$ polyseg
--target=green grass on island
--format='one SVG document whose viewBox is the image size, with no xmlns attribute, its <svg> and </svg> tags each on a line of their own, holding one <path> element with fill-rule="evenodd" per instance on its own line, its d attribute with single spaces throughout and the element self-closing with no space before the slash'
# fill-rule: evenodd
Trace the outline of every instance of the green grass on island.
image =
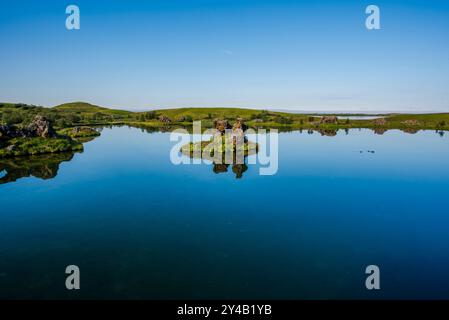
<svg viewBox="0 0 449 320">
<path fill-rule="evenodd" d="M 193 158 L 194 157 L 204 158 L 209 160 L 213 160 L 213 158 L 219 154 L 225 156 L 226 152 L 227 153 L 232 156 L 236 156 L 240 149 L 240 151 L 244 157 L 254 154 L 258 153 L 258 144 L 251 141 L 242 142 L 240 146 L 237 146 L 230 141 L 227 141 L 223 138 L 221 143 L 213 140 L 207 141 L 203 141 L 194 143 L 192 142 L 186 145 L 182 146 L 180 151 L 185 155 Z"/>
<path fill-rule="evenodd" d="M 0 150 L 0 158 L 29 155 L 33 155 L 64 152 L 71 151 L 83 151 L 83 146 L 80 142 L 73 140 L 65 138 L 50 138 L 34 137 L 32 138 L 14 138 L 8 141 Z"/>
<path fill-rule="evenodd" d="M 98 131 L 92 128 L 88 127 L 74 127 L 72 128 L 66 128 L 58 130 L 57 133 L 61 135 L 68 136 L 75 139 L 79 140 L 81 138 L 86 138 L 97 137 L 101 135 Z"/>
</svg>

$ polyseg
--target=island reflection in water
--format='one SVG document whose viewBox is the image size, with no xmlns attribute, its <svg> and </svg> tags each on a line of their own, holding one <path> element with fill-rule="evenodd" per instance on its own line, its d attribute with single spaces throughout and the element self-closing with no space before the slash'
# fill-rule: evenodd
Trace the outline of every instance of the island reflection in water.
<svg viewBox="0 0 449 320">
<path fill-rule="evenodd" d="M 34 177 L 45 180 L 52 179 L 57 176 L 60 164 L 63 162 L 71 161 L 73 158 L 75 153 L 71 152 L 65 152 L 67 153 L 50 154 L 22 157 L 17 157 L 2 159 L 0 159 L 0 184 L 4 184 L 14 182 L 21 178 L 30 177 Z"/>
</svg>

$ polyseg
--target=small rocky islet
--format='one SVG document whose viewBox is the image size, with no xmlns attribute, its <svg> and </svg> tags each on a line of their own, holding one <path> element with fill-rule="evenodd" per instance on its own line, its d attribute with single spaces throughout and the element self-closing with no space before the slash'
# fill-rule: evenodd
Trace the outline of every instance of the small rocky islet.
<svg viewBox="0 0 449 320">
<path fill-rule="evenodd" d="M 219 153 L 218 157 L 222 159 L 222 163 L 229 162 L 236 162 L 235 159 L 239 150 L 241 151 L 244 157 L 258 153 L 258 146 L 256 142 L 249 141 L 245 133 L 248 127 L 242 118 L 237 118 L 232 126 L 227 119 L 215 119 L 213 123 L 215 131 L 212 137 L 208 141 L 192 142 L 181 147 L 181 152 L 186 155 L 192 158 L 196 157 L 200 157 L 207 160 L 216 161 L 218 156 L 215 152 Z M 225 161 L 225 155 L 228 151 L 234 158 L 229 161 Z"/>
</svg>

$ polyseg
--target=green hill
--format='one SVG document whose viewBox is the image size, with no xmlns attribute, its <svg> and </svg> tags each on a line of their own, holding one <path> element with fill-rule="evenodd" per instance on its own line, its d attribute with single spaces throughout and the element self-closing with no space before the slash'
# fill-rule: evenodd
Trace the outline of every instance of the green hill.
<svg viewBox="0 0 449 320">
<path fill-rule="evenodd" d="M 59 111 L 77 113 L 99 113 L 119 115 L 128 115 L 133 113 L 131 111 L 111 109 L 94 105 L 88 103 L 82 102 L 71 102 L 73 103 L 68 103 L 56 106 L 53 108 Z"/>
</svg>

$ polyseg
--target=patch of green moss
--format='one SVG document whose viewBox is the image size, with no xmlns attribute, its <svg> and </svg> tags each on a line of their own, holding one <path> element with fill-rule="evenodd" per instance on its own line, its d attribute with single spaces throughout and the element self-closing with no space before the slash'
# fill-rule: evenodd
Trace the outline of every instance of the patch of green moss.
<svg viewBox="0 0 449 320">
<path fill-rule="evenodd" d="M 215 142 L 212 140 L 208 141 L 204 141 L 193 143 L 192 142 L 186 145 L 182 146 L 181 151 L 184 154 L 190 157 L 194 157 L 201 154 L 201 158 L 210 159 L 215 156 L 215 151 L 223 155 L 226 153 L 230 152 L 235 155 L 237 151 L 237 146 L 232 143 L 233 142 L 226 139 L 222 139 L 222 143 L 219 142 L 221 141 Z M 256 154 L 258 151 L 258 144 L 251 141 L 245 141 L 241 146 L 243 153 L 245 157 L 249 155 Z"/>
<path fill-rule="evenodd" d="M 7 141 L 6 145 L 3 146 L 0 150 L 0 158 L 29 155 L 56 153 L 70 151 L 83 151 L 83 147 L 82 143 L 73 140 L 69 138 L 44 138 L 39 137 L 35 138 L 15 138 Z"/>
<path fill-rule="evenodd" d="M 80 138 L 84 138 L 97 137 L 101 135 L 101 133 L 94 129 L 89 127 L 77 127 L 75 128 L 68 128 L 62 129 L 58 131 L 58 134 L 71 137 L 72 138 L 76 139 Z"/>
</svg>

